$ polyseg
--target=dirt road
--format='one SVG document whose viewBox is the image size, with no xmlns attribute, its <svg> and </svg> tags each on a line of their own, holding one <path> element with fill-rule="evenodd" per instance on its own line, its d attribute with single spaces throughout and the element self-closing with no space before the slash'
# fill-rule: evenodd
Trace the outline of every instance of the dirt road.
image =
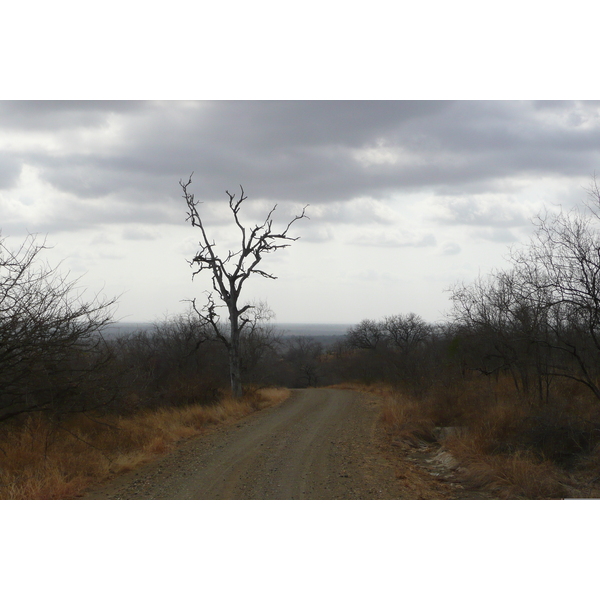
<svg viewBox="0 0 600 600">
<path fill-rule="evenodd" d="M 377 409 L 376 400 L 353 391 L 329 389 L 296 390 L 284 403 L 254 414 L 237 423 L 179 445 L 174 452 L 134 472 L 118 478 L 105 488 L 89 493 L 86 499 L 390 499 L 411 497 L 396 476 L 393 463 L 381 452 L 376 440 Z"/>
</svg>

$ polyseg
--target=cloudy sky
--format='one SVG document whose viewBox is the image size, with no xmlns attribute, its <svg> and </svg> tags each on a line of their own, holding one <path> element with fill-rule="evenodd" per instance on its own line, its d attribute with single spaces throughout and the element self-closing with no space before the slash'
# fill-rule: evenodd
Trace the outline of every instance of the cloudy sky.
<svg viewBox="0 0 600 600">
<path fill-rule="evenodd" d="M 310 219 L 295 223 L 291 233 L 302 239 L 265 259 L 264 268 L 278 277 L 275 281 L 257 277 L 247 283 L 245 300 L 266 300 L 281 322 L 346 323 L 413 311 L 432 321 L 441 320 L 449 307 L 447 287 L 503 265 L 509 246 L 526 240 L 531 231 L 531 220 L 543 207 L 570 206 L 586 198 L 584 189 L 600 166 L 600 104 L 595 102 L 513 101 L 168 101 L 160 102 L 114 101 L 1 101 L 0 106 L 0 203 L 2 235 L 16 246 L 28 232 L 48 237 L 47 261 L 71 272 L 88 290 L 121 297 L 116 317 L 126 321 L 151 321 L 184 310 L 181 300 L 203 296 L 210 279 L 201 277 L 192 282 L 188 263 L 197 248 L 198 234 L 187 222 L 179 181 L 194 172 L 192 186 L 209 233 L 221 253 L 237 247 L 238 240 L 228 212 L 226 190 L 237 194 L 241 183 L 248 197 L 240 217 L 248 226 L 261 222 L 275 203 L 275 226 L 283 226 L 306 205 Z"/>
</svg>

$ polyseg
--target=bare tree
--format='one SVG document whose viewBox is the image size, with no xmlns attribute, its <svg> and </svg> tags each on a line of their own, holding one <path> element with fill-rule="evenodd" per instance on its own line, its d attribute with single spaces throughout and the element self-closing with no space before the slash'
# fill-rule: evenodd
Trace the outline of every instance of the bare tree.
<svg viewBox="0 0 600 600">
<path fill-rule="evenodd" d="M 110 342 L 115 358 L 114 376 L 119 380 L 123 408 L 175 406 L 212 403 L 218 396 L 218 391 L 228 379 L 227 358 L 220 343 L 212 338 L 209 328 L 190 307 L 188 311 L 156 323 L 150 328 L 120 336 Z"/>
<path fill-rule="evenodd" d="M 395 315 L 385 318 L 383 322 L 382 328 L 387 338 L 392 344 L 403 352 L 408 353 L 428 338 L 432 332 L 432 327 L 428 324 L 419 316 L 414 313 L 406 315 Z"/>
<path fill-rule="evenodd" d="M 455 324 L 459 326 L 461 336 L 469 340 L 469 367 L 486 375 L 497 375 L 501 372 L 510 372 L 518 391 L 528 395 L 535 379 L 540 399 L 547 397 L 549 384 L 552 377 L 550 365 L 550 352 L 551 336 L 549 331 L 551 319 L 547 293 L 543 288 L 533 294 L 531 289 L 525 294 L 528 284 L 523 272 L 518 268 L 493 272 L 485 278 L 478 277 L 471 285 L 460 284 L 451 287 L 452 313 Z"/>
<path fill-rule="evenodd" d="M 535 232 L 528 245 L 513 250 L 511 255 L 512 269 L 493 273 L 487 281 L 479 280 L 469 286 L 455 286 L 452 290 L 455 320 L 488 345 L 486 351 L 479 345 L 476 357 L 482 366 L 481 370 L 489 374 L 498 370 L 510 370 L 521 382 L 523 392 L 529 394 L 531 374 L 535 374 L 540 400 L 548 400 L 550 383 L 554 377 L 568 378 L 586 386 L 600 399 L 600 189 L 594 177 L 586 204 L 568 211 L 561 210 L 556 213 L 543 212 L 534 220 Z"/>
<path fill-rule="evenodd" d="M 23 413 L 43 411 L 56 412 L 80 411 L 100 401 L 100 386 L 95 386 L 92 380 L 98 372 L 99 365 L 107 359 L 103 348 L 101 331 L 112 319 L 112 312 L 116 299 L 85 301 L 77 287 L 77 283 L 40 261 L 40 253 L 47 247 L 33 236 L 29 236 L 15 251 L 10 249 L 5 239 L 0 239 L 0 422 Z M 88 386 L 85 394 L 80 393 L 81 386 Z"/>
<path fill-rule="evenodd" d="M 252 378 L 253 383 L 263 383 L 272 375 L 271 371 L 276 364 L 278 351 L 282 344 L 282 333 L 269 323 L 275 316 L 273 312 L 264 301 L 253 301 L 253 305 L 245 315 L 248 320 L 241 335 L 240 349 L 242 373 L 245 378 Z"/>
<path fill-rule="evenodd" d="M 579 381 L 589 388 L 600 398 L 599 375 L 600 341 L 600 191 L 595 176 L 588 191 L 589 196 L 583 207 L 577 207 L 567 212 L 563 210 L 556 214 L 542 214 L 537 217 L 535 236 L 526 248 L 513 253 L 512 260 L 521 273 L 523 283 L 520 290 L 521 295 L 527 299 L 543 297 L 550 318 L 549 325 L 553 336 L 546 343 L 557 353 L 563 357 L 563 364 L 554 370 L 556 374 Z"/>
<path fill-rule="evenodd" d="M 365 319 L 348 330 L 346 336 L 346 341 L 349 347 L 355 349 L 373 350 L 377 348 L 380 343 L 385 339 L 385 333 L 382 324 L 370 319 Z"/>
<path fill-rule="evenodd" d="M 227 191 L 230 211 L 241 236 L 240 249 L 234 252 L 230 250 L 224 258 L 218 256 L 215 250 L 215 241 L 211 243 L 198 210 L 199 203 L 188 189 L 192 181 L 193 172 L 186 184 L 180 180 L 188 210 L 187 219 L 193 227 L 200 229 L 201 237 L 199 250 L 189 263 L 194 269 L 193 277 L 206 270 L 211 274 L 213 290 L 223 302 L 228 312 L 229 332 L 225 332 L 219 322 L 218 307 L 212 293 L 208 294 L 207 302 L 202 308 L 198 308 L 194 299 L 192 304 L 200 318 L 210 325 L 216 337 L 225 345 L 228 350 L 232 393 L 236 398 L 242 395 L 240 339 L 243 329 L 252 319 L 246 314 L 253 306 L 249 304 L 239 306 L 243 285 L 253 273 L 270 279 L 277 279 L 274 275 L 263 270 L 259 266 L 265 255 L 286 247 L 298 239 L 290 236 L 289 231 L 293 223 L 307 216 L 304 207 L 300 215 L 295 216 L 281 232 L 274 232 L 272 217 L 277 205 L 270 210 L 263 223 L 248 229 L 242 225 L 239 215 L 242 205 L 247 198 L 242 187 L 239 199 Z"/>
<path fill-rule="evenodd" d="M 284 358 L 293 366 L 295 380 L 294 385 L 309 386 L 316 386 L 321 374 L 321 358 L 323 354 L 323 348 L 322 344 L 311 337 L 299 336 L 295 336 L 288 341 L 288 348 Z"/>
</svg>

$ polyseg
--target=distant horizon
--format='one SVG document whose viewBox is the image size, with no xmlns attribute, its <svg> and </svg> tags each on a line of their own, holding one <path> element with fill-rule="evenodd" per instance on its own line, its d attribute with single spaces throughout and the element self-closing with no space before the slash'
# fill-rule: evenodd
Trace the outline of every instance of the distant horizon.
<svg viewBox="0 0 600 600">
<path fill-rule="evenodd" d="M 353 326 L 358 323 L 332 322 L 319 322 L 315 321 L 311 322 L 287 322 L 269 321 L 270 324 L 283 325 L 315 325 L 322 326 L 320 325 L 343 326 Z M 162 322 L 169 319 L 162 319 L 158 320 L 134 320 L 136 321 L 121 320 L 115 321 L 114 324 L 150 324 L 158 322 Z"/>
<path fill-rule="evenodd" d="M 324 341 L 327 340 L 333 341 L 333 339 L 345 336 L 350 328 L 355 324 L 323 323 L 272 323 L 267 323 L 273 326 L 282 334 L 287 337 L 302 336 L 310 337 Z M 161 322 L 153 321 L 137 321 L 135 322 L 117 322 L 107 325 L 105 332 L 111 337 L 131 333 L 137 331 L 151 330 L 154 325 Z"/>
</svg>

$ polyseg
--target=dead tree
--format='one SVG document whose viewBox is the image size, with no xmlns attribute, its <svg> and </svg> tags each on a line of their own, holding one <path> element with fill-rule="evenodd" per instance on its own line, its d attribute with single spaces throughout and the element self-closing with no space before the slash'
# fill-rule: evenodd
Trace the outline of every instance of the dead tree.
<svg viewBox="0 0 600 600">
<path fill-rule="evenodd" d="M 249 229 L 243 226 L 239 218 L 239 212 L 243 203 L 247 198 L 242 187 L 240 198 L 236 200 L 235 195 L 226 191 L 234 221 L 241 235 L 241 248 L 235 252 L 229 250 L 226 257 L 222 258 L 216 254 L 214 241 L 210 242 L 203 222 L 198 211 L 199 201 L 194 200 L 194 194 L 187 191 L 192 181 L 191 175 L 186 184 L 180 180 L 188 210 L 187 219 L 193 227 L 200 229 L 201 234 L 200 247 L 193 259 L 189 262 L 191 267 L 195 269 L 191 278 L 206 270 L 211 274 L 213 290 L 223 302 L 228 311 L 229 327 L 228 334 L 223 330 L 217 310 L 220 306 L 215 302 L 212 292 L 208 294 L 207 301 L 203 308 L 198 308 L 194 299 L 191 304 L 200 318 L 211 327 L 214 334 L 226 347 L 228 352 L 232 393 L 236 398 L 242 395 L 240 340 L 243 329 L 251 320 L 246 314 L 253 306 L 248 304 L 239 306 L 242 287 L 251 275 L 256 274 L 269 279 L 277 278 L 258 267 L 264 255 L 288 246 L 299 238 L 290 237 L 289 231 L 292 224 L 306 216 L 304 207 L 300 215 L 295 216 L 280 233 L 274 233 L 272 217 L 277 205 L 270 210 L 262 224 Z"/>
</svg>

